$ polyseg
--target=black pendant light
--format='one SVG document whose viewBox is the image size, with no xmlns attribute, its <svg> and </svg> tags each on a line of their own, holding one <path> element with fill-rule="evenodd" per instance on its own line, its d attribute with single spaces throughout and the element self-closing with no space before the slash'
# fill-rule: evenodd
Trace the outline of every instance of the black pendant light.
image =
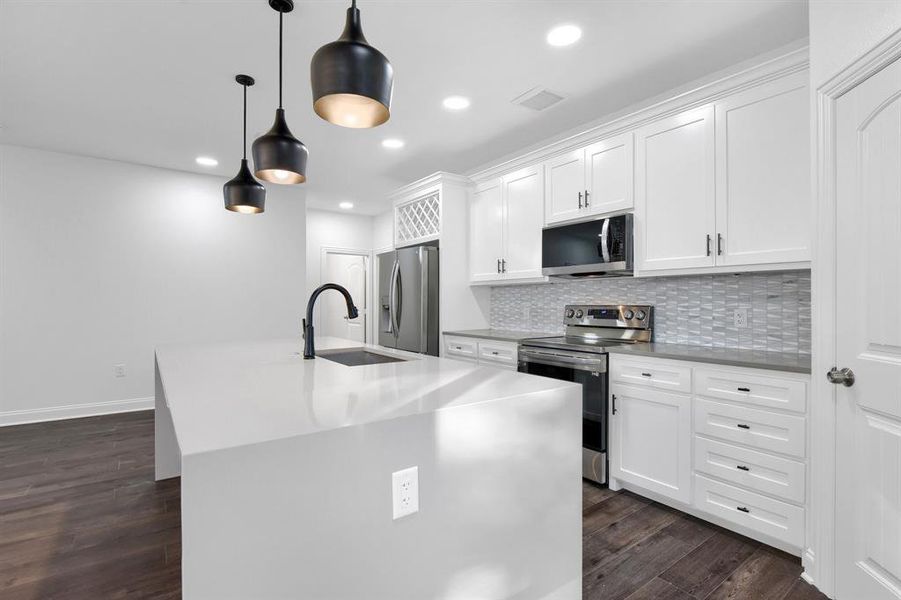
<svg viewBox="0 0 901 600">
<path fill-rule="evenodd" d="M 337 125 L 353 128 L 372 128 L 384 123 L 390 118 L 390 106 L 393 90 L 393 69 L 389 61 L 382 53 L 367 42 L 361 27 L 360 12 L 356 7 L 356 0 L 352 0 L 352 5 L 347 10 L 345 29 L 339 39 L 323 46 L 314 54 L 311 64 L 311 82 L 315 112 L 325 120 Z"/>
<path fill-rule="evenodd" d="M 243 137 L 242 150 L 243 156 L 238 174 L 224 185 L 223 190 L 225 205 L 226 209 L 235 212 L 249 214 L 260 213 L 264 212 L 266 190 L 253 176 L 249 170 L 246 154 L 247 120 L 247 88 L 256 82 L 250 75 L 239 74 L 235 78 L 236 82 L 243 87 Z"/>
<path fill-rule="evenodd" d="M 298 184 L 306 181 L 306 165 L 309 151 L 302 142 L 293 136 L 285 120 L 285 113 L 282 102 L 282 86 L 283 20 L 284 13 L 290 12 L 294 9 L 293 0 L 269 0 L 270 6 L 279 13 L 279 105 L 272 128 L 254 141 L 252 151 L 256 176 L 264 181 L 280 184 Z"/>
</svg>

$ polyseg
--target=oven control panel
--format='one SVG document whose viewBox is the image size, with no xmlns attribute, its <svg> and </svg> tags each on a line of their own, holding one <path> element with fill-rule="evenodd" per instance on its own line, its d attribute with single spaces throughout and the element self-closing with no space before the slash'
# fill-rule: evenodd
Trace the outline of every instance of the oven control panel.
<svg viewBox="0 0 901 600">
<path fill-rule="evenodd" d="M 564 324 L 576 326 L 614 327 L 648 329 L 652 328 L 653 307 L 648 305 L 567 305 L 564 310 Z"/>
</svg>

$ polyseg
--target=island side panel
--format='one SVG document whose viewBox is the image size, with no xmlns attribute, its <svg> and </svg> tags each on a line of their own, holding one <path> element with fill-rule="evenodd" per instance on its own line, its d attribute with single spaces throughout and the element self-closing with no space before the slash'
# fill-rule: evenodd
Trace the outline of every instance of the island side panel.
<svg viewBox="0 0 901 600">
<path fill-rule="evenodd" d="M 154 445 L 155 455 L 155 477 L 156 481 L 181 476 L 181 455 L 175 433 L 171 415 L 165 395 L 165 391 L 162 382 L 158 363 L 155 358 L 155 409 L 154 413 L 155 429 Z"/>
<path fill-rule="evenodd" d="M 345 405 L 322 410 L 338 429 L 273 442 L 184 457 L 182 482 L 183 592 L 185 600 L 280 598 L 396 600 L 507 598 L 522 600 L 578 600 L 581 596 L 581 391 L 577 385 L 341 429 L 342 415 L 353 411 L 353 398 Z M 420 512 L 394 521 L 392 517 L 391 472 L 414 466 L 419 468 Z"/>
</svg>

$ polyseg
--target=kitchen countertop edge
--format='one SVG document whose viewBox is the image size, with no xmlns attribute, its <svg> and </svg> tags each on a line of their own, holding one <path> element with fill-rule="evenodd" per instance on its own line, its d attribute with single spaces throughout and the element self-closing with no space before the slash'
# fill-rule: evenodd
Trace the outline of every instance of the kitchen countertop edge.
<svg viewBox="0 0 901 600">
<path fill-rule="evenodd" d="M 560 334 L 544 332 L 534 332 L 514 330 L 490 329 L 478 329 L 476 330 L 448 331 L 441 332 L 445 335 L 460 337 L 464 337 L 486 339 L 496 341 L 518 342 L 527 339 L 550 337 L 558 337 Z"/>
<path fill-rule="evenodd" d="M 718 365 L 767 370 L 809 375 L 812 373 L 810 356 L 806 355 L 723 348 L 662 343 L 652 343 L 618 346 L 613 346 L 608 349 L 610 354 L 630 355 L 637 357 L 648 357 L 695 362 Z"/>
</svg>

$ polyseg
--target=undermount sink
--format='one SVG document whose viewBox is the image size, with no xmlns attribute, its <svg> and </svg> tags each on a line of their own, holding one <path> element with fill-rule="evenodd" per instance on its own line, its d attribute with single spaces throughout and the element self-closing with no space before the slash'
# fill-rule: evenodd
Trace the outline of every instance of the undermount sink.
<svg viewBox="0 0 901 600">
<path fill-rule="evenodd" d="M 356 366 L 400 362 L 405 362 L 405 359 L 373 352 L 362 348 L 342 348 L 344 349 L 321 350 L 316 352 L 317 357 L 322 358 L 348 366 Z"/>
</svg>

